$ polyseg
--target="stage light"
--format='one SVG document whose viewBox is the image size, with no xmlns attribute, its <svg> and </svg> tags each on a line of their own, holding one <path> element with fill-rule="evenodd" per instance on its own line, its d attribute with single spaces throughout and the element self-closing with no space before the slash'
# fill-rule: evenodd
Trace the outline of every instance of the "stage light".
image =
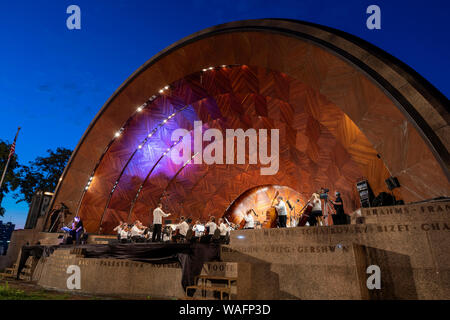
<svg viewBox="0 0 450 320">
<path fill-rule="evenodd" d="M 89 186 L 87 186 L 86 185 L 85 190 L 88 190 Z"/>
<path fill-rule="evenodd" d="M 226 68 L 226 65 L 223 65 L 220 67 L 225 68 Z"/>
<path fill-rule="evenodd" d="M 245 239 L 245 236 L 243 235 L 238 235 L 237 238 L 240 239 Z"/>
<path fill-rule="evenodd" d="M 208 70 L 206 69 L 202 69 L 203 72 L 206 72 Z"/>
<path fill-rule="evenodd" d="M 169 86 L 167 85 L 163 88 L 166 90 L 170 89 L 169 88 Z"/>
<path fill-rule="evenodd" d="M 144 109 L 142 107 L 138 107 L 137 110 L 137 112 L 140 112 Z"/>
<path fill-rule="evenodd" d="M 162 94 L 164 91 L 163 89 L 160 89 L 159 92 L 160 93 Z"/>
<path fill-rule="evenodd" d="M 142 147 L 142 145 L 139 145 L 138 148 L 141 149 Z"/>
<path fill-rule="evenodd" d="M 119 131 L 115 133 L 115 137 L 119 137 L 121 134 L 121 132 Z"/>
<path fill-rule="evenodd" d="M 92 181 L 93 180 L 93 176 L 91 176 L 89 180 L 90 181 Z"/>
</svg>

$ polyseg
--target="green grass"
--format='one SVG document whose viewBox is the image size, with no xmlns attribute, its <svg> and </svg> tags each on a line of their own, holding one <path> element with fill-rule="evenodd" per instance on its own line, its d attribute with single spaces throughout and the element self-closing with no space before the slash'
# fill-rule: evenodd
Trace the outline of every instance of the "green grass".
<svg viewBox="0 0 450 320">
<path fill-rule="evenodd" d="M 7 281 L 4 285 L 0 285 L 0 300 L 64 300 L 69 298 L 69 295 L 62 295 L 50 294 L 42 290 L 34 292 L 26 292 L 22 290 L 16 289 L 9 287 L 8 283 Z"/>
</svg>

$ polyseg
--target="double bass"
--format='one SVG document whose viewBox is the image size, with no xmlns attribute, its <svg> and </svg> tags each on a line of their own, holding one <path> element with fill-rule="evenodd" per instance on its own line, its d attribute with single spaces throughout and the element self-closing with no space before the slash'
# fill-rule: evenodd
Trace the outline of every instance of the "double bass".
<svg viewBox="0 0 450 320">
<path fill-rule="evenodd" d="M 277 223 L 278 215 L 276 210 L 273 206 L 275 200 L 278 196 L 279 195 L 279 191 L 276 191 L 276 192 L 273 199 L 271 203 L 271 207 L 266 211 L 266 219 L 263 225 L 263 228 L 275 228 L 277 227 Z"/>
</svg>

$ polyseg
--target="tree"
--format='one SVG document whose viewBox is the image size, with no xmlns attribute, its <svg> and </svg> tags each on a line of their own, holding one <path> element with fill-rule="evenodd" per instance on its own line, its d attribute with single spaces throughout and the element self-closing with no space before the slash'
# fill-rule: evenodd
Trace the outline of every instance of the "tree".
<svg viewBox="0 0 450 320">
<path fill-rule="evenodd" d="M 29 162 L 29 166 L 21 165 L 12 184 L 12 190 L 20 189 L 20 191 L 13 195 L 13 199 L 17 199 L 17 203 L 24 201 L 30 204 L 36 191 L 40 190 L 53 192 L 55 189 L 66 165 L 71 155 L 72 151 L 65 148 L 57 148 L 55 152 L 47 149 L 48 157 L 38 157 L 33 161 Z"/>
<path fill-rule="evenodd" d="M 15 176 L 14 170 L 19 166 L 18 162 L 18 158 L 15 153 L 11 158 L 5 177 L 3 184 L 0 191 L 0 205 L 4 195 L 7 193 L 14 188 Z M 11 144 L 7 143 L 0 139 L 0 178 L 3 173 L 3 171 L 7 162 L 8 158 L 10 152 Z M 0 216 L 4 216 L 5 209 L 2 207 L 0 207 Z"/>
</svg>

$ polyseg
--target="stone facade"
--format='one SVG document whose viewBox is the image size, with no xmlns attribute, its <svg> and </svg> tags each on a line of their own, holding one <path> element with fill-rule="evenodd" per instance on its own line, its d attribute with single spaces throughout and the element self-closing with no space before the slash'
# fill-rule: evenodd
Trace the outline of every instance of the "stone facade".
<svg viewBox="0 0 450 320">
<path fill-rule="evenodd" d="M 243 230 L 232 232 L 230 244 L 222 246 L 221 253 L 222 262 L 206 263 L 201 274 L 231 277 L 237 277 L 237 293 L 231 297 L 242 299 L 450 299 L 450 262 L 449 258 L 450 202 L 437 202 L 429 204 L 361 209 L 358 224 L 324 227 L 306 227 L 279 229 Z M 184 294 L 181 284 L 181 269 L 178 264 L 154 265 L 126 260 L 83 258 L 77 250 L 58 249 L 50 257 L 41 259 L 34 270 L 33 279 L 45 287 L 67 291 L 67 266 L 78 265 L 81 271 L 81 292 L 92 294 L 143 296 L 158 298 L 181 298 Z M 366 283 L 368 276 L 367 267 L 371 265 L 379 265 L 381 273 L 381 290 L 368 290 Z M 91 240 L 108 241 L 109 237 Z"/>
</svg>

